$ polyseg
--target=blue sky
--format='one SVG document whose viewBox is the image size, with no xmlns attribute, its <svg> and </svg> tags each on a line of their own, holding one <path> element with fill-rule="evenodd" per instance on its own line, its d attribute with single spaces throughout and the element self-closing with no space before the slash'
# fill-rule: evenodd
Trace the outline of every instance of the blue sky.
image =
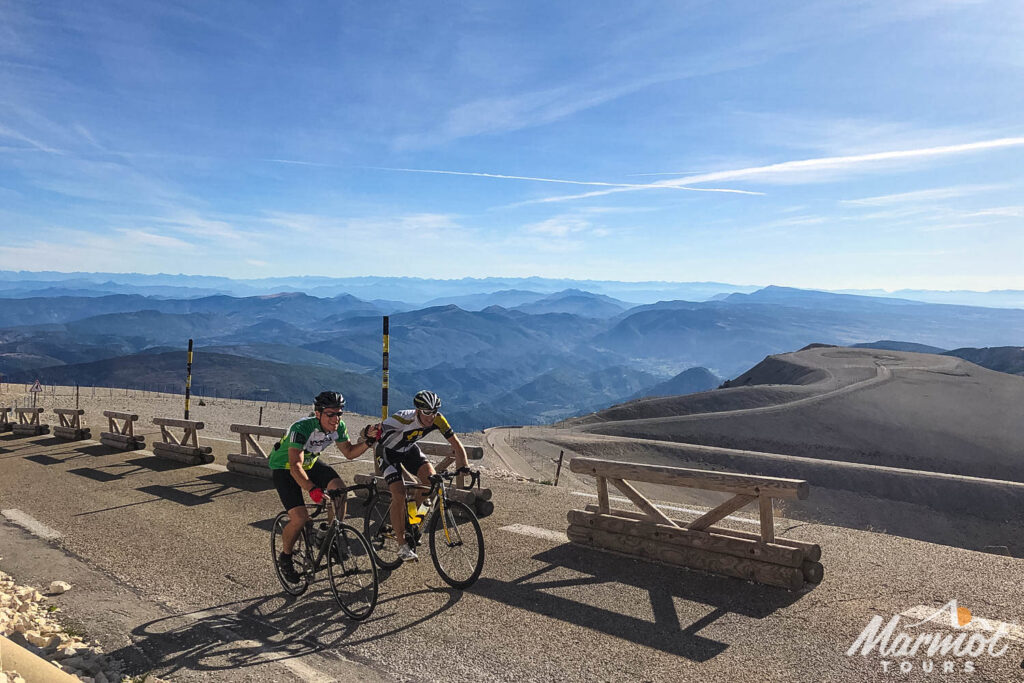
<svg viewBox="0 0 1024 683">
<path fill-rule="evenodd" d="M 702 281 L 823 288 L 1024 289 L 1024 3 L 925 0 L 838 2 L 449 2 L 9 2 L 0 0 L 0 269 L 174 273 L 254 277 L 277 275 L 539 276 L 590 279 Z"/>
</svg>

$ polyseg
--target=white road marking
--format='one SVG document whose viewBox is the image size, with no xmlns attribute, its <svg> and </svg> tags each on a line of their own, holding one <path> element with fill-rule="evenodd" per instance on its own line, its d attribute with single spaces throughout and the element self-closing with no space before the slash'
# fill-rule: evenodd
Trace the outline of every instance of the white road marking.
<svg viewBox="0 0 1024 683">
<path fill-rule="evenodd" d="M 563 532 L 558 532 L 542 528 L 525 525 L 519 523 L 499 528 L 505 531 L 524 535 L 536 537 L 560 543 L 564 543 L 568 542 L 568 536 Z"/>
<path fill-rule="evenodd" d="M 13 523 L 22 527 L 34 535 L 48 541 L 61 538 L 61 533 L 43 524 L 27 514 L 17 509 L 8 509 L 0 511 L 4 517 Z"/>
<path fill-rule="evenodd" d="M 973 631 L 986 631 L 995 632 L 1003 629 L 1006 637 L 1024 643 L 1024 627 L 1012 622 L 1005 622 L 1000 620 L 984 618 L 973 614 L 970 622 L 963 626 L 958 627 L 962 630 Z M 900 614 L 911 619 L 926 620 L 935 616 L 940 609 L 933 606 L 918 605 L 901 612 Z M 944 623 L 938 622 L 944 626 L 951 626 L 948 622 Z"/>
<path fill-rule="evenodd" d="M 708 510 L 704 510 L 663 505 L 655 505 L 655 507 L 660 509 L 701 515 L 705 514 Z M 728 520 L 736 521 L 758 526 L 760 525 L 760 521 L 756 519 L 752 519 L 730 515 L 724 518 Z M 629 499 L 623 497 L 613 496 L 609 496 L 609 501 L 632 503 Z M 596 499 L 598 495 L 582 492 L 572 492 L 573 495 L 582 496 Z"/>
</svg>

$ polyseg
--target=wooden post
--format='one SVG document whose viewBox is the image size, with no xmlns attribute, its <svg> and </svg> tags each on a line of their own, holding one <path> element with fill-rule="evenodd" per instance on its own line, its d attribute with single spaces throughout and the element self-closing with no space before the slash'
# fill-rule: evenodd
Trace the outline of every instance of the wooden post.
<svg viewBox="0 0 1024 683">
<path fill-rule="evenodd" d="M 773 543 L 775 539 L 774 530 L 773 505 L 771 496 L 759 496 L 759 503 L 760 522 L 761 532 L 761 540 L 765 543 Z"/>
<path fill-rule="evenodd" d="M 609 512 L 609 504 L 606 479 L 601 476 L 597 476 L 597 489 L 598 503 L 601 513 L 606 514 Z"/>
<path fill-rule="evenodd" d="M 557 487 L 558 483 L 564 455 L 564 450 L 560 450 L 560 454 L 557 463 L 556 474 L 554 482 L 554 486 Z"/>
</svg>

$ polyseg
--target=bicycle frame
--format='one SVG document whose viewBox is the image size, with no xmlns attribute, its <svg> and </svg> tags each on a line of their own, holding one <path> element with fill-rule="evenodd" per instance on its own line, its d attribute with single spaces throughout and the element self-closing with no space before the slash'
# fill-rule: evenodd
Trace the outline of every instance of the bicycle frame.
<svg viewBox="0 0 1024 683">
<path fill-rule="evenodd" d="M 334 491 L 342 492 L 337 498 L 347 497 L 348 493 L 360 489 L 370 489 L 368 485 L 358 484 L 347 487 L 325 491 L 326 497 L 314 510 L 310 515 L 308 520 L 301 531 L 307 548 L 314 548 L 314 520 L 324 513 L 328 512 L 327 502 L 331 502 L 332 506 L 330 510 L 331 520 L 322 540 L 316 548 L 317 553 L 315 560 L 310 557 L 311 553 L 306 556 L 307 564 L 315 574 L 321 570 L 321 562 L 326 556 L 332 540 L 337 533 L 342 521 L 338 517 L 338 501 L 330 493 Z"/>
</svg>

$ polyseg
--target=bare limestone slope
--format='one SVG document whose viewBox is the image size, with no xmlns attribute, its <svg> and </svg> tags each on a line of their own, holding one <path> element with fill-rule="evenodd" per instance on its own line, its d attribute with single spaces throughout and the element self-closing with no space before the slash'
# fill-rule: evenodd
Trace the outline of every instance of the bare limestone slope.
<svg viewBox="0 0 1024 683">
<path fill-rule="evenodd" d="M 991 371 L 957 358 L 929 354 L 830 347 L 819 347 L 771 357 L 729 384 L 730 388 L 675 398 L 670 416 L 664 402 L 632 407 L 624 406 L 596 414 L 597 420 L 576 426 L 578 430 L 597 434 L 681 442 L 978 477 L 1024 482 L 1024 424 L 1017 407 L 1024 404 L 1024 378 Z M 749 398 L 752 392 L 768 399 L 761 405 L 751 405 Z"/>
</svg>

